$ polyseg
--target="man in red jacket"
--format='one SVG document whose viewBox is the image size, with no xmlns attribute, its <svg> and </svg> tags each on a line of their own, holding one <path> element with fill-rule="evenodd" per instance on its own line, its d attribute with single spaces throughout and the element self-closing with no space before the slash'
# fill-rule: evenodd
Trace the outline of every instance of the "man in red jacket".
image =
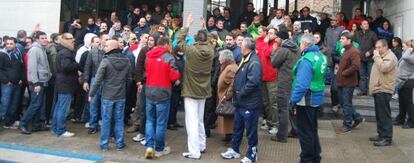
<svg viewBox="0 0 414 163">
<path fill-rule="evenodd" d="M 146 150 L 145 156 L 148 160 L 154 157 L 154 156 L 159 157 L 170 153 L 170 148 L 165 146 L 165 137 L 170 107 L 170 101 L 173 83 L 178 84 L 179 82 L 180 73 L 175 65 L 175 59 L 170 53 L 171 45 L 169 38 L 163 37 L 157 41 L 157 46 L 148 52 L 146 56 L 146 62 L 145 69 L 147 77 L 146 80 L 146 89 L 145 93 L 146 97 L 146 132 L 145 130 Z M 155 148 L 155 155 L 154 152 L 154 146 Z"/>
<path fill-rule="evenodd" d="M 262 87 L 263 93 L 264 117 L 268 123 L 264 125 L 263 124 L 262 129 L 266 129 L 269 130 L 269 133 L 275 136 L 278 130 L 277 128 L 278 120 L 278 113 L 276 100 L 277 84 L 277 69 L 272 67 L 272 62 L 271 64 L 270 56 L 272 52 L 273 44 L 276 44 L 275 39 L 277 38 L 276 34 L 277 30 L 274 28 L 269 28 L 265 37 L 261 37 L 257 39 L 256 47 L 257 53 L 262 63 L 263 79 L 262 77 L 263 83 Z M 264 30 L 262 27 L 260 30 Z"/>
<path fill-rule="evenodd" d="M 359 25 L 359 23 L 360 25 L 362 21 L 365 20 L 362 15 L 362 12 L 360 8 L 357 8 L 355 9 L 354 18 L 349 21 L 347 29 L 350 30 L 352 29 L 352 25 L 355 24 Z"/>
</svg>

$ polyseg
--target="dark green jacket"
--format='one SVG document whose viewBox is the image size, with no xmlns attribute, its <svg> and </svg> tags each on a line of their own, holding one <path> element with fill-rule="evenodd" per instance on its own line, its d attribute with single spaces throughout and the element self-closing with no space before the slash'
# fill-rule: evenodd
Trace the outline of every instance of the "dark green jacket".
<svg viewBox="0 0 414 163">
<path fill-rule="evenodd" d="M 188 97 L 198 99 L 203 99 L 211 97 L 212 93 L 211 86 L 211 72 L 214 53 L 212 46 L 209 41 L 205 42 L 201 42 L 197 41 L 192 45 L 187 45 L 185 39 L 187 36 L 189 28 L 185 27 L 179 32 L 177 36 L 178 46 L 186 55 L 186 60 L 184 69 L 183 80 L 182 97 Z"/>
</svg>

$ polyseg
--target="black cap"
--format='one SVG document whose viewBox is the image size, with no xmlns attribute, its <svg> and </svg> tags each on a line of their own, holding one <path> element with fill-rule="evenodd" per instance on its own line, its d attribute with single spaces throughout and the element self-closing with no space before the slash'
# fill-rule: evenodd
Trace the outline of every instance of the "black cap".
<svg viewBox="0 0 414 163">
<path fill-rule="evenodd" d="M 289 37 L 289 35 L 286 31 L 282 30 L 280 31 L 275 35 L 278 37 L 282 39 L 283 40 L 290 38 Z"/>
</svg>

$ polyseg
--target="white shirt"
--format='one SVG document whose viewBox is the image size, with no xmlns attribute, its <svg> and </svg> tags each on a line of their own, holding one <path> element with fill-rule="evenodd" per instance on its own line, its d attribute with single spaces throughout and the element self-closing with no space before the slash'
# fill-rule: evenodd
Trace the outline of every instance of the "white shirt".
<svg viewBox="0 0 414 163">
<path fill-rule="evenodd" d="M 274 27 L 275 28 L 281 24 L 285 22 L 284 21 L 283 17 L 279 19 L 278 20 L 275 16 L 271 21 L 269 25 L 269 27 Z"/>
<path fill-rule="evenodd" d="M 136 50 L 133 51 L 133 54 L 135 58 L 135 64 L 137 61 L 138 57 L 141 50 L 144 46 L 143 44 L 139 43 L 139 44 Z"/>
</svg>

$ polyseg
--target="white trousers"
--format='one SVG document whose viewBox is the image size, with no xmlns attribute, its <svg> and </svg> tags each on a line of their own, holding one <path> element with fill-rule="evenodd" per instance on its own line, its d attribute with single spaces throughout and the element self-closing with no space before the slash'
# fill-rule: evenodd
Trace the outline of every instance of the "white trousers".
<svg viewBox="0 0 414 163">
<path fill-rule="evenodd" d="M 206 99 L 195 99 L 187 97 L 184 98 L 185 112 L 185 117 L 186 129 L 188 137 L 188 149 L 190 154 L 197 157 L 201 155 L 200 151 L 205 150 L 206 148 L 206 137 L 204 125 L 204 115 L 205 103 Z"/>
</svg>

